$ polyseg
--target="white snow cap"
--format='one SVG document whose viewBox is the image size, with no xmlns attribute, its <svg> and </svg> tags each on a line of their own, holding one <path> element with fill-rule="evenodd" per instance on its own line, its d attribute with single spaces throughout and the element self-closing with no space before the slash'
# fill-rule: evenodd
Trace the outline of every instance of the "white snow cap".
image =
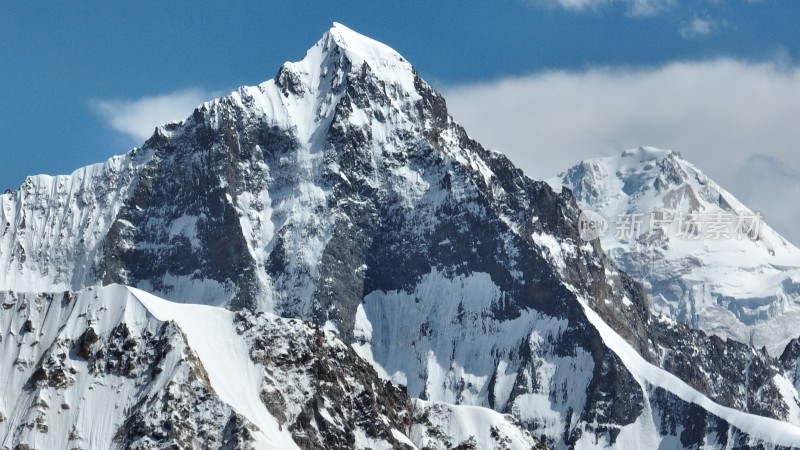
<svg viewBox="0 0 800 450">
<path fill-rule="evenodd" d="M 414 74 L 412 65 L 396 51 L 387 45 L 360 34 L 341 24 L 334 22 L 332 27 L 323 37 L 317 45 L 323 44 L 323 48 L 330 48 L 334 45 L 339 47 L 355 68 L 366 64 L 378 78 L 389 84 L 397 85 L 405 92 L 415 96 L 416 92 L 414 85 Z"/>
<path fill-rule="evenodd" d="M 401 90 L 416 98 L 416 91 L 414 87 L 414 71 L 410 63 L 391 47 L 360 34 L 341 24 L 334 22 L 330 30 L 311 48 L 307 52 L 302 61 L 296 62 L 285 62 L 284 67 L 296 73 L 311 76 L 310 83 L 315 78 L 327 76 L 331 69 L 341 69 L 328 67 L 329 56 L 339 50 L 352 64 L 352 72 L 366 64 L 374 74 L 388 85 L 394 85 L 399 86 Z"/>
<path fill-rule="evenodd" d="M 400 62 L 406 64 L 410 69 L 410 64 L 396 51 L 388 46 L 356 32 L 340 23 L 334 22 L 331 29 L 325 35 L 321 41 L 331 38 L 336 44 L 350 55 L 356 56 L 361 60 L 370 63 L 387 63 Z"/>
</svg>

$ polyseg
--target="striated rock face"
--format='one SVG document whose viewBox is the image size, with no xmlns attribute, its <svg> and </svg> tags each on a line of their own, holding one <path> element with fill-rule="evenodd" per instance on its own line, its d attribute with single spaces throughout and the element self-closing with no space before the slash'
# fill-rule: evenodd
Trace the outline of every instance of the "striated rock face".
<svg viewBox="0 0 800 450">
<path fill-rule="evenodd" d="M 607 446 L 619 448 L 775 446 L 800 446 L 800 408 L 781 365 L 767 355 L 652 316 L 644 289 L 606 256 L 598 243 L 583 243 L 578 234 L 579 207 L 569 189 L 557 194 L 548 184 L 529 179 L 504 156 L 484 149 L 447 115 L 445 100 L 420 78 L 408 62 L 391 49 L 337 24 L 299 62 L 284 64 L 274 79 L 200 106 L 187 120 L 162 127 L 139 149 L 66 178 L 29 178 L 19 191 L 0 197 L 0 217 L 7 223 L 0 249 L 1 288 L 8 290 L 2 345 L 15 350 L 24 337 L 30 352 L 50 351 L 52 344 L 34 343 L 32 336 L 45 329 L 65 344 L 64 357 L 42 365 L 40 354 L 3 361 L 1 369 L 14 375 L 17 388 L 63 385 L 78 392 L 98 377 L 108 391 L 121 390 L 119 403 L 94 400 L 105 427 L 95 438 L 76 428 L 76 435 L 100 446 L 156 446 L 200 433 L 215 434 L 217 442 L 201 436 L 199 446 L 314 448 L 532 448 L 541 442 L 556 448 Z M 36 310 L 54 311 L 53 326 L 21 311 L 16 303 L 24 291 L 80 290 L 81 308 L 62 317 L 65 300 L 43 298 Z M 22 420 L 18 405 L 32 405 L 27 399 L 3 401 L 4 426 L 30 434 L 1 434 L 9 444 L 30 442 L 39 416 L 49 421 L 54 409 L 37 406 L 35 418 Z M 84 394 L 66 405 L 93 405 L 93 397 Z M 92 304 L 93 292 L 117 293 Z M 81 415 L 62 413 L 78 427 Z M 19 398 L 12 388 L 4 399 Z"/>
<path fill-rule="evenodd" d="M 147 152 L 134 150 L 123 156 L 113 157 L 104 163 L 85 167 L 68 176 L 40 176 L 28 177 L 18 191 L 2 194 L 0 201 L 0 289 L 20 291 L 72 290 L 100 283 L 103 277 L 100 266 L 103 256 L 103 242 L 123 204 L 138 182 L 139 172 L 148 158 Z"/>
<path fill-rule="evenodd" d="M 0 312 L 0 322 L 6 334 L 2 355 L 3 384 L 0 408 L 7 420 L 0 422 L 0 448 L 159 448 L 166 444 L 191 449 L 199 439 L 215 448 L 252 448 L 251 423 L 217 397 L 202 363 L 189 347 L 185 335 L 175 323 L 157 321 L 121 287 L 88 290 L 80 294 L 2 294 L 3 304 L 14 306 Z M 31 323 L 38 331 L 22 334 L 14 333 L 21 323 Z M 233 434 L 241 437 L 231 440 Z"/>
</svg>

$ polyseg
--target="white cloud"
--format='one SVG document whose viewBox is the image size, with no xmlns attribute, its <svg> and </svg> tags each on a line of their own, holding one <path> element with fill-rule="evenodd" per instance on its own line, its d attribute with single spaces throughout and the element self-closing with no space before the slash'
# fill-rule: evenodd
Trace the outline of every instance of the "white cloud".
<svg viewBox="0 0 800 450">
<path fill-rule="evenodd" d="M 568 10 L 577 11 L 582 11 L 588 9 L 596 8 L 602 5 L 604 5 L 610 2 L 610 0 L 552 0 L 548 1 L 543 1 L 544 4 L 551 6 L 557 6 Z"/>
<path fill-rule="evenodd" d="M 751 63 L 727 59 L 713 61 L 674 63 L 662 67 L 643 69 L 595 69 L 579 72 L 550 72 L 480 84 L 456 86 L 444 89 L 451 114 L 479 141 L 490 148 L 501 150 L 530 175 L 539 179 L 553 176 L 582 159 L 618 153 L 625 149 L 645 145 L 680 151 L 686 159 L 694 163 L 753 209 L 760 210 L 771 225 L 790 239 L 800 245 L 800 227 L 796 226 L 800 180 L 800 130 L 796 123 L 800 113 L 800 69 L 777 63 Z M 756 172 L 752 157 L 768 154 L 771 167 L 784 168 L 780 176 L 770 177 L 770 171 L 761 164 Z"/>
<path fill-rule="evenodd" d="M 647 16 L 656 14 L 673 6 L 677 3 L 677 0 L 627 0 L 630 5 L 630 10 L 633 15 Z"/>
<path fill-rule="evenodd" d="M 572 11 L 577 11 L 594 10 L 613 3 L 625 4 L 630 14 L 637 16 L 647 16 L 656 14 L 676 4 L 678 0 L 536 0 L 537 4 L 552 7 L 558 7 Z"/>
<path fill-rule="evenodd" d="M 800 245 L 800 200 L 800 171 L 778 158 L 762 154 L 750 156 L 736 173 L 739 180 L 740 199 L 748 205 L 762 205 L 753 209 L 759 210 L 765 216 L 768 223 L 784 234 L 786 238 Z"/>
<path fill-rule="evenodd" d="M 713 21 L 702 19 L 696 17 L 681 27 L 680 32 L 681 36 L 686 39 L 703 36 L 710 34 L 715 27 Z"/>
<path fill-rule="evenodd" d="M 195 107 L 205 101 L 215 97 L 216 93 L 197 88 L 192 88 L 165 94 L 140 98 L 133 100 L 94 100 L 90 102 L 92 109 L 108 123 L 111 128 L 131 138 L 137 143 L 141 143 L 153 134 L 155 127 L 169 122 L 182 120 L 189 116 Z"/>
</svg>

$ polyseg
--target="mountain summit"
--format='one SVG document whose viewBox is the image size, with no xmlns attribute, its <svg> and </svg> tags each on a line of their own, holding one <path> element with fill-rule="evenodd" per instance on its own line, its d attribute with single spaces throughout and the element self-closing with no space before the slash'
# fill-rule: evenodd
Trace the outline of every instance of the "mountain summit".
<svg viewBox="0 0 800 450">
<path fill-rule="evenodd" d="M 788 342 L 799 334 L 794 325 L 800 317 L 800 250 L 768 226 L 760 215 L 750 210 L 696 167 L 674 152 L 650 148 L 628 150 L 619 156 L 593 159 L 581 162 L 549 182 L 559 189 L 562 184 L 571 189 L 581 207 L 601 213 L 612 225 L 601 241 L 603 248 L 625 271 L 643 281 L 651 300 L 651 308 L 655 314 L 665 315 L 710 333 L 748 343 L 759 348 L 765 345 L 772 355 L 780 356 Z M 642 227 L 635 233 L 630 229 L 635 217 Z"/>
<path fill-rule="evenodd" d="M 679 323 L 652 315 L 642 286 L 608 259 L 600 244 L 581 241 L 578 228 L 580 209 L 569 189 L 557 194 L 548 184 L 528 178 L 503 155 L 485 149 L 448 115 L 445 100 L 396 52 L 337 24 L 297 63 L 285 63 L 273 79 L 201 105 L 185 121 L 162 126 L 140 148 L 64 177 L 30 177 L 19 190 L 0 197 L 3 230 L 0 242 L 3 348 L 0 368 L 7 383 L 0 406 L 0 439 L 8 448 L 69 439 L 91 447 L 156 448 L 168 446 L 245 448 L 287 445 L 310 448 L 531 448 L 541 442 L 556 449 L 606 446 L 614 448 L 800 446 L 800 411 L 797 395 L 780 362 L 744 344 L 708 336 Z M 108 411 L 101 432 L 91 434 L 87 417 L 63 411 L 87 411 L 94 407 Z M 224 376 L 229 370 L 243 377 L 235 383 Z M 234 353 L 221 356 L 220 341 Z M 119 394 L 111 412 L 112 393 Z"/>
</svg>

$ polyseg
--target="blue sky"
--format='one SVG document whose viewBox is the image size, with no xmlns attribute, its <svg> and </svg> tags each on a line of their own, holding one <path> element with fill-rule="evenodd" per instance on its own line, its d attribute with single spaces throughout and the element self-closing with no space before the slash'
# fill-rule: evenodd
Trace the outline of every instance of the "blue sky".
<svg viewBox="0 0 800 450">
<path fill-rule="evenodd" d="M 447 95 L 453 113 L 479 141 L 507 153 L 535 178 L 547 177 L 585 157 L 607 155 L 628 146 L 653 145 L 679 150 L 753 207 L 768 210 L 777 228 L 800 242 L 800 233 L 789 229 L 800 217 L 800 207 L 782 208 L 775 201 L 776 190 L 800 195 L 798 152 L 800 136 L 789 127 L 800 111 L 800 78 L 796 69 L 800 48 L 800 2 L 760 0 L 510 0 L 506 1 L 326 2 L 187 2 L 3 2 L 0 15 L 0 189 L 17 187 L 27 174 L 65 174 L 83 165 L 101 161 L 141 143 L 151 120 L 181 120 L 198 101 L 271 78 L 284 60 L 299 60 L 335 20 L 395 48 L 414 64 L 423 77 Z M 772 173 L 770 167 L 781 169 L 765 186 L 742 182 Z M 575 108 L 583 109 L 583 102 L 596 109 L 584 122 L 575 118 Z M 548 118 L 560 124 L 536 127 Z M 674 105 L 672 92 L 685 101 Z"/>
</svg>

